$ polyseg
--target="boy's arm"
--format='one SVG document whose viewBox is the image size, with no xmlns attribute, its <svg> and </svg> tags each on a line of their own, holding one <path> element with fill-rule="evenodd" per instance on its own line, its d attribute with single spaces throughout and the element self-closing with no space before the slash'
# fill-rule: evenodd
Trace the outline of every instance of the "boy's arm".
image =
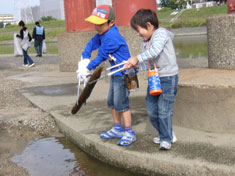
<svg viewBox="0 0 235 176">
<path fill-rule="evenodd" d="M 43 40 L 45 40 L 45 31 L 43 27 Z"/>
<path fill-rule="evenodd" d="M 98 49 L 100 45 L 100 39 L 97 33 L 87 44 L 83 52 L 82 53 L 82 57 L 85 58 L 90 58 L 91 56 L 92 51 Z"/>
<path fill-rule="evenodd" d="M 23 41 L 24 35 L 24 34 L 23 30 L 20 30 L 20 34 L 19 36 Z"/>
<path fill-rule="evenodd" d="M 33 30 L 32 37 L 33 38 L 35 39 L 36 33 L 36 26 Z"/>
<path fill-rule="evenodd" d="M 101 46 L 99 48 L 98 53 L 96 58 L 91 61 L 87 67 L 90 70 L 94 69 L 102 62 L 108 59 L 108 55 L 113 53 L 117 51 L 115 50 L 118 50 L 120 46 L 120 44 L 116 41 L 112 39 L 105 39 L 107 40 L 103 40 Z"/>
<path fill-rule="evenodd" d="M 141 62 L 145 62 L 144 61 L 149 59 L 150 60 L 157 57 L 162 51 L 168 39 L 168 35 L 166 31 L 161 31 L 157 33 L 158 34 L 153 35 L 152 43 L 150 47 L 151 48 L 149 48 L 137 56 L 138 60 L 138 62 L 143 63 Z"/>
<path fill-rule="evenodd" d="M 33 40 L 32 39 L 32 38 L 29 32 L 28 33 L 29 41 Z"/>
</svg>

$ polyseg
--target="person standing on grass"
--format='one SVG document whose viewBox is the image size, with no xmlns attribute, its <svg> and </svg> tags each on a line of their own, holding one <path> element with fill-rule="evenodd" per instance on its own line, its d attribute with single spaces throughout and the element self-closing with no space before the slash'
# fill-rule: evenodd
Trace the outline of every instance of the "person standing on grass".
<svg viewBox="0 0 235 176">
<path fill-rule="evenodd" d="M 28 30 L 27 31 L 27 27 L 25 27 L 25 23 L 22 21 L 20 21 L 18 25 L 19 25 L 20 29 L 20 35 L 17 34 L 17 38 L 18 36 L 21 40 L 21 47 L 23 51 L 24 61 L 23 66 L 26 67 L 32 67 L 36 64 L 34 62 L 28 54 L 27 52 L 30 47 L 31 47 L 31 43 L 29 42 L 33 39 L 32 38 Z"/>
<path fill-rule="evenodd" d="M 42 49 L 43 41 L 45 38 L 45 31 L 43 26 L 40 26 L 40 24 L 37 20 L 37 22 L 35 22 L 35 26 L 36 25 L 33 31 L 33 38 L 35 39 L 34 44 L 35 49 L 37 53 L 36 57 L 42 57 Z"/>
</svg>

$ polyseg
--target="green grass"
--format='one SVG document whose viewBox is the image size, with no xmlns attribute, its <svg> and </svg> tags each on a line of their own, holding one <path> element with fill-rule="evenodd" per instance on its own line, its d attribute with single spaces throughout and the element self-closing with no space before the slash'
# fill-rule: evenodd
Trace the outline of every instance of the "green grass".
<svg viewBox="0 0 235 176">
<path fill-rule="evenodd" d="M 46 33 L 46 38 L 53 38 L 57 36 L 55 35 L 65 32 L 65 21 L 63 20 L 57 20 L 53 21 L 43 22 L 42 25 L 44 26 Z M 13 33 L 19 33 L 19 29 L 20 30 L 18 25 L 10 25 L 6 27 L 8 28 L 0 29 L 0 41 L 9 40 L 13 40 Z M 34 23 L 30 23 L 26 25 L 30 33 L 32 34 L 33 29 L 35 26 L 35 24 Z"/>
<path fill-rule="evenodd" d="M 55 20 L 53 21 L 41 22 L 41 25 L 45 27 L 45 29 L 48 28 L 56 28 L 60 27 L 61 28 L 65 28 L 65 21 L 63 20 Z M 0 29 L 0 31 L 8 32 L 17 31 L 19 30 L 19 26 L 17 25 L 10 25 L 5 28 L 3 29 Z M 27 26 L 29 30 L 34 30 L 32 29 L 36 26 L 35 25 L 34 23 L 29 23 L 25 25 Z"/>
<path fill-rule="evenodd" d="M 14 46 L 11 44 L 0 44 L 0 54 L 14 54 Z M 58 54 L 58 47 L 57 42 L 46 42 L 47 49 L 47 53 L 50 54 Z M 32 46 L 28 51 L 28 53 L 32 54 L 36 54 L 36 52 L 34 48 L 33 43 Z"/>
<path fill-rule="evenodd" d="M 160 21 L 166 19 L 164 20 L 170 21 L 168 20 L 172 18 L 176 15 L 172 15 L 170 14 L 176 10 L 172 10 L 168 8 L 164 8 L 159 11 L 157 13 L 158 18 Z"/>
<path fill-rule="evenodd" d="M 169 15 L 175 10 L 159 10 L 157 14 L 161 25 L 173 28 L 184 27 L 190 27 L 205 26 L 206 24 L 207 17 L 218 14 L 226 14 L 227 12 L 227 5 L 223 5 L 223 6 L 206 7 L 198 9 L 188 9 L 183 12 L 177 20 L 178 21 L 170 22 L 170 19 L 174 17 L 176 15 Z"/>
</svg>

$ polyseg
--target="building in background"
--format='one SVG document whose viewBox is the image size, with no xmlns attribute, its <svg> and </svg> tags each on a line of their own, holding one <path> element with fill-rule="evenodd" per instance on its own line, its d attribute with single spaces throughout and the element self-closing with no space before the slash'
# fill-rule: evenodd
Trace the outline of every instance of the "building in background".
<svg viewBox="0 0 235 176">
<path fill-rule="evenodd" d="M 0 17 L 0 23 L 1 21 L 4 25 L 5 26 L 7 24 L 15 24 L 14 17 L 12 14 L 1 14 Z"/>
<path fill-rule="evenodd" d="M 112 7 L 112 0 L 96 0 L 96 6 L 98 6 L 104 4 L 111 5 Z"/>
<path fill-rule="evenodd" d="M 16 24 L 21 20 L 22 20 L 26 23 L 31 23 L 39 20 L 43 17 L 45 17 L 50 16 L 59 20 L 65 20 L 64 5 L 64 0 L 14 0 L 14 7 L 15 15 L 14 13 L 15 24 Z M 96 0 L 96 6 L 103 4 L 113 5 L 112 4 L 112 0 Z"/>
<path fill-rule="evenodd" d="M 63 20 L 65 19 L 64 8 L 64 0 L 40 0 L 40 17 L 52 16 L 54 18 L 58 19 Z"/>
<path fill-rule="evenodd" d="M 29 23 L 34 22 L 39 20 L 43 17 L 52 16 L 52 17 L 58 19 L 63 20 L 65 19 L 64 12 L 64 0 L 14 0 L 14 10 L 15 14 L 14 15 L 15 23 L 17 23 L 21 20 L 26 21 L 24 22 Z"/>
</svg>

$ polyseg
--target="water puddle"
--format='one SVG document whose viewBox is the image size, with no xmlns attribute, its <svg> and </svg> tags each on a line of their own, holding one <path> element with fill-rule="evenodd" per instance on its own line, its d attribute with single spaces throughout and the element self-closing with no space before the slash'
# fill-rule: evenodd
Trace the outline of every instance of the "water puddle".
<svg viewBox="0 0 235 176">
<path fill-rule="evenodd" d="M 44 95 L 55 96 L 62 95 L 60 96 L 69 95 L 74 95 L 74 92 L 76 92 L 77 86 L 76 88 L 77 84 L 72 84 L 72 83 L 70 84 L 57 85 L 47 86 L 42 86 L 36 87 L 24 88 L 24 89 L 33 93 L 36 95 Z"/>
<path fill-rule="evenodd" d="M 78 149 L 78 148 L 65 138 L 63 137 L 59 138 L 52 137 L 46 138 L 31 142 L 20 155 L 15 156 L 10 159 L 21 167 L 25 168 L 28 172 L 30 176 L 75 176 L 132 176 L 136 175 L 124 170 L 107 165 L 97 160 Z"/>
<path fill-rule="evenodd" d="M 176 36 L 173 41 L 177 58 L 178 59 L 207 59 L 208 57 L 208 48 L 207 39 L 207 35 L 198 35 L 194 36 Z"/>
</svg>

